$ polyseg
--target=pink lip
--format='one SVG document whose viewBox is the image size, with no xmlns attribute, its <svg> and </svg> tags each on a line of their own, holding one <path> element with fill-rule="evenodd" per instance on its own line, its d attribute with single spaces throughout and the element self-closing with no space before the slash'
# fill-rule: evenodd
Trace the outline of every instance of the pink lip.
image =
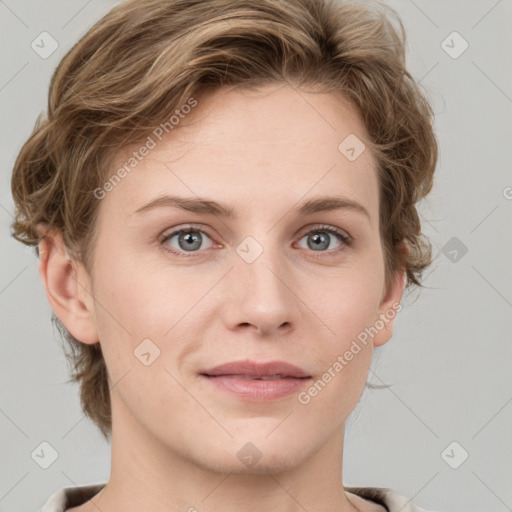
<svg viewBox="0 0 512 512">
<path fill-rule="evenodd" d="M 234 375 L 252 377 L 256 377 L 280 375 L 284 377 L 290 377 L 301 378 L 310 377 L 310 375 L 300 368 L 284 361 L 259 362 L 250 360 L 244 360 L 242 361 L 234 361 L 201 371 L 201 374 L 212 376 L 217 376 Z"/>
<path fill-rule="evenodd" d="M 218 388 L 231 393 L 247 401 L 262 402 L 276 400 L 297 392 L 303 387 L 310 382 L 311 378 L 305 371 L 298 367 L 282 361 L 275 361 L 264 363 L 259 363 L 254 361 L 247 360 L 243 361 L 236 361 L 205 370 L 200 374 Z M 255 380 L 259 377 L 270 377 L 272 376 L 280 376 L 270 380 Z"/>
</svg>

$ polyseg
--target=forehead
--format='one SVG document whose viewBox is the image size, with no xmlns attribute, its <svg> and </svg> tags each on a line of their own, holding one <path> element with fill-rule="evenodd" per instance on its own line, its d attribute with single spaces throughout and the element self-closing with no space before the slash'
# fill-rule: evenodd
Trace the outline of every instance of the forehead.
<svg viewBox="0 0 512 512">
<path fill-rule="evenodd" d="M 159 139 L 153 135 L 154 145 L 106 199 L 113 204 L 122 197 L 125 212 L 129 215 L 145 203 L 165 193 L 176 195 L 212 197 L 241 211 L 261 205 L 267 209 L 274 203 L 283 206 L 311 196 L 340 194 L 364 204 L 375 221 L 377 213 L 378 191 L 375 162 L 368 145 L 369 138 L 365 127 L 356 110 L 341 93 L 310 93 L 285 85 L 262 88 L 258 90 L 220 89 L 197 98 L 198 104 L 192 112 L 183 117 L 178 128 Z M 136 145 L 119 153 L 113 169 L 120 168 L 141 145 Z M 365 148 L 356 159 L 347 158 L 346 149 L 352 147 L 358 152 Z"/>
</svg>

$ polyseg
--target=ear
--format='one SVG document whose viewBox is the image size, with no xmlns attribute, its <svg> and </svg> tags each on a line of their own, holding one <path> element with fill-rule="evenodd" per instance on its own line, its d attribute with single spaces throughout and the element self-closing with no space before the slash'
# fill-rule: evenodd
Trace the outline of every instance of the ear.
<svg viewBox="0 0 512 512">
<path fill-rule="evenodd" d="M 38 230 L 41 236 L 39 244 L 39 274 L 43 283 L 49 303 L 55 313 L 73 337 L 84 343 L 93 344 L 99 341 L 94 316 L 94 309 L 95 301 L 91 294 L 91 280 L 83 265 L 70 257 L 62 236 L 61 232 L 54 230 L 49 230 L 39 225 Z"/>
<path fill-rule="evenodd" d="M 400 303 L 403 294 L 406 277 L 406 271 L 402 270 L 396 272 L 387 290 L 384 290 L 383 296 L 379 305 L 377 314 L 375 319 L 374 326 L 378 333 L 373 338 L 373 346 L 376 347 L 383 345 L 392 337 L 395 317 L 402 308 Z M 399 250 L 406 253 L 408 252 L 408 247 L 402 244 Z"/>
</svg>

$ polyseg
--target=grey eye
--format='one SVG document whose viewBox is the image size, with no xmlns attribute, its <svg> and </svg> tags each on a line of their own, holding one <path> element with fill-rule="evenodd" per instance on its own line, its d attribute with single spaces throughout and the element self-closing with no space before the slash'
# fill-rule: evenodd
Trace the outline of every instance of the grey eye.
<svg viewBox="0 0 512 512">
<path fill-rule="evenodd" d="M 323 228 L 313 230 L 306 234 L 301 240 L 305 238 L 307 239 L 307 248 L 317 252 L 322 251 L 336 249 L 346 241 L 342 234 L 332 229 Z M 332 239 L 338 239 L 338 246 L 330 247 Z"/>
<path fill-rule="evenodd" d="M 170 243 L 171 247 L 179 251 L 192 252 L 196 251 L 202 248 L 204 237 L 209 238 L 207 234 L 197 229 L 183 229 L 174 232 L 165 237 L 162 243 L 171 242 L 175 237 L 177 240 L 178 247 Z"/>
</svg>

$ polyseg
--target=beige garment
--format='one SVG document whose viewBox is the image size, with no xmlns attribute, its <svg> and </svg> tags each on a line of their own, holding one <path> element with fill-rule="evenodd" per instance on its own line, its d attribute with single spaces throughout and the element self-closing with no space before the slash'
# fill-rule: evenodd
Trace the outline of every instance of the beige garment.
<svg viewBox="0 0 512 512">
<path fill-rule="evenodd" d="M 387 488 L 363 487 L 344 487 L 345 491 L 349 492 L 367 500 L 373 501 L 385 507 L 390 512 L 428 512 L 412 503 L 406 498 Z M 102 489 L 106 485 L 103 483 L 77 487 L 62 488 L 51 496 L 43 507 L 39 512 L 65 512 L 66 509 L 80 505 L 90 499 Z"/>
</svg>

